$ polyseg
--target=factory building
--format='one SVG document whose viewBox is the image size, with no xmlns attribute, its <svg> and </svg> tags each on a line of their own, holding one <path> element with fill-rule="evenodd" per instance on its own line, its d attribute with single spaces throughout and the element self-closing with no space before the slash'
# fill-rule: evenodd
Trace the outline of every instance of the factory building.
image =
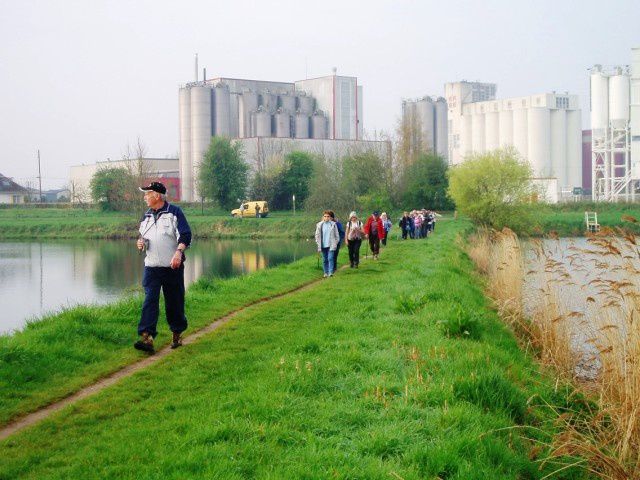
<svg viewBox="0 0 640 480">
<path fill-rule="evenodd" d="M 581 113 L 577 95 L 551 93 L 497 100 L 495 96 L 496 86 L 492 84 L 465 82 L 457 82 L 444 85 L 448 106 L 449 134 L 449 160 L 451 164 L 460 164 L 467 155 L 480 154 L 499 148 L 513 147 L 533 168 L 535 183 L 542 188 L 544 196 L 553 203 L 563 196 L 571 196 L 574 187 L 582 186 L 582 162 L 581 158 L 582 144 Z"/>
<path fill-rule="evenodd" d="M 198 168 L 209 146 L 212 136 L 226 136 L 243 144 L 247 161 L 253 170 L 264 165 L 267 147 L 277 145 L 280 152 L 285 154 L 294 149 L 339 151 L 352 142 L 360 142 L 362 148 L 373 148 L 386 150 L 386 142 L 361 142 L 363 134 L 362 109 L 362 88 L 355 77 L 337 76 L 335 69 L 331 76 L 297 81 L 293 83 L 226 78 L 215 78 L 189 83 L 179 89 L 180 172 L 183 201 L 193 201 L 199 198 L 196 191 Z M 328 141 L 348 142 L 329 146 Z"/>
<path fill-rule="evenodd" d="M 413 100 L 404 100 L 402 103 L 402 114 L 403 124 L 407 126 L 411 135 L 410 142 L 410 147 L 412 151 L 421 151 L 434 153 L 445 159 L 448 158 L 447 104 L 445 99 L 441 97 L 437 97 L 434 101 L 433 97 L 426 96 L 422 98 Z"/>
</svg>

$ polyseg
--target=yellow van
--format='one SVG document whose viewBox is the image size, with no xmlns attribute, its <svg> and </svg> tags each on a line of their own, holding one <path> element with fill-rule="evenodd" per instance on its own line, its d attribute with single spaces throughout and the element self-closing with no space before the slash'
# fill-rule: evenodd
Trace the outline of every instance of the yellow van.
<svg viewBox="0 0 640 480">
<path fill-rule="evenodd" d="M 241 204 L 240 208 L 232 210 L 231 214 L 234 218 L 243 217 L 250 217 L 263 218 L 267 216 L 269 212 L 268 202 L 264 201 L 246 201 Z"/>
</svg>

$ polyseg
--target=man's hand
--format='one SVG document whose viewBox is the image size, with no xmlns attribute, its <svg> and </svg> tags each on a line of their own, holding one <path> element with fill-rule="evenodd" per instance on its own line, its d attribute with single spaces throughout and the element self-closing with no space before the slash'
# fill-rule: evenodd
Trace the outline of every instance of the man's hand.
<svg viewBox="0 0 640 480">
<path fill-rule="evenodd" d="M 180 266 L 182 262 L 182 252 L 179 250 L 177 250 L 172 258 L 171 263 L 170 265 L 172 269 L 178 269 Z"/>
<path fill-rule="evenodd" d="M 138 238 L 137 243 L 136 241 L 136 245 L 138 249 L 138 250 L 142 251 L 144 248 L 144 242 L 143 238 Z"/>
</svg>

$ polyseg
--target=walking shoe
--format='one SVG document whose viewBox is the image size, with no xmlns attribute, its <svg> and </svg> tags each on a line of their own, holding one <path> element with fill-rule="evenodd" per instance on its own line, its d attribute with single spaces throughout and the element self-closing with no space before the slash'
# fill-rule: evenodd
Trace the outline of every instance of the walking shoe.
<svg viewBox="0 0 640 480">
<path fill-rule="evenodd" d="M 153 344 L 153 337 L 149 334 L 147 332 L 143 332 L 141 335 L 139 340 L 134 344 L 134 348 L 152 354 L 155 352 Z"/>
<path fill-rule="evenodd" d="M 323 278 L 327 278 L 328 276 L 329 275 L 325 273 L 323 276 Z"/>
<path fill-rule="evenodd" d="M 182 341 L 181 334 L 179 333 L 173 332 L 173 336 L 172 340 L 171 349 L 175 349 L 181 346 L 182 346 Z"/>
</svg>

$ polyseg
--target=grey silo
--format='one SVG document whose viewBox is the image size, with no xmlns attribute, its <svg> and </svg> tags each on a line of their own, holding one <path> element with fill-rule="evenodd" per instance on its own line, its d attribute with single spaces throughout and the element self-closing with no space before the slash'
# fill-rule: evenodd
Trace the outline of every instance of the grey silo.
<svg viewBox="0 0 640 480">
<path fill-rule="evenodd" d="M 239 97 L 239 136 L 242 138 L 247 138 L 253 135 L 251 128 L 251 118 L 252 112 L 254 112 L 258 109 L 259 101 L 258 94 L 253 91 L 244 91 Z"/>
<path fill-rule="evenodd" d="M 192 86 L 190 94 L 191 132 L 191 158 L 193 170 L 193 174 L 190 182 L 184 183 L 182 188 L 186 198 L 190 200 L 199 197 L 198 192 L 196 191 L 194 179 L 198 177 L 199 167 L 199 163 L 206 153 L 210 144 L 213 131 L 212 129 L 211 92 L 211 88 L 204 86 Z"/>
<path fill-rule="evenodd" d="M 309 137 L 310 118 L 308 114 L 302 112 L 298 112 L 295 116 L 295 122 L 294 137 L 301 139 L 308 139 Z"/>
<path fill-rule="evenodd" d="M 277 113 L 273 116 L 274 120 L 274 129 L 275 137 L 280 138 L 291 138 L 291 115 L 287 112 L 279 109 Z"/>
<path fill-rule="evenodd" d="M 327 120 L 325 116 L 319 112 L 315 112 L 311 119 L 311 131 L 313 139 L 327 139 Z"/>
<path fill-rule="evenodd" d="M 448 154 L 448 108 L 446 100 L 440 96 L 435 103 L 435 153 L 442 158 L 447 158 Z"/>
<path fill-rule="evenodd" d="M 220 83 L 214 86 L 213 92 L 214 132 L 216 136 L 230 136 L 230 95 L 229 88 L 226 84 Z"/>
<path fill-rule="evenodd" d="M 299 94 L 297 97 L 297 104 L 298 102 L 297 109 L 302 113 L 304 113 L 310 116 L 314 111 L 314 98 L 310 96 Z"/>
<path fill-rule="evenodd" d="M 184 185 L 192 185 L 192 172 L 191 141 L 191 92 L 189 88 L 181 88 L 179 91 L 179 117 L 180 139 L 180 160 L 179 164 L 180 170 L 180 176 L 182 183 L 182 188 L 184 193 Z"/>
<path fill-rule="evenodd" d="M 273 94 L 266 90 L 260 93 L 260 104 L 264 110 L 271 114 L 275 113 L 277 106 L 277 95 Z"/>
<path fill-rule="evenodd" d="M 260 106 L 256 112 L 252 112 L 252 137 L 272 137 L 271 120 L 271 114 L 267 111 L 261 106 Z"/>
<path fill-rule="evenodd" d="M 296 109 L 296 97 L 292 95 L 286 94 L 282 94 L 278 96 L 279 108 L 284 112 L 291 114 L 295 113 Z"/>
</svg>

